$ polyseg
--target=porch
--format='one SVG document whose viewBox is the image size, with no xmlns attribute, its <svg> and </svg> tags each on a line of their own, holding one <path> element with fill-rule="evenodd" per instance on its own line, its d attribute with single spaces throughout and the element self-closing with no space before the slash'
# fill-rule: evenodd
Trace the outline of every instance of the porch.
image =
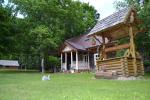
<svg viewBox="0 0 150 100">
<path fill-rule="evenodd" d="M 83 70 L 90 70 L 89 54 L 90 53 L 78 51 L 70 51 L 72 52 L 67 52 L 61 53 L 61 68 L 63 71 L 72 70 L 78 71 Z"/>
</svg>

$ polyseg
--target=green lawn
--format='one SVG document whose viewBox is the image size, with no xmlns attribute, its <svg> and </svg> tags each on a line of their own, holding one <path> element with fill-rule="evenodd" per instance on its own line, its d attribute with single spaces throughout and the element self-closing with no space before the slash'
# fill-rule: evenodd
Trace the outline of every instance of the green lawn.
<svg viewBox="0 0 150 100">
<path fill-rule="evenodd" d="M 89 73 L 71 74 L 61 74 L 63 73 L 57 74 L 51 74 L 51 80 L 49 81 L 41 81 L 41 79 L 42 75 L 40 73 L 32 72 L 16 72 L 0 71 L 0 100 L 150 100 L 150 74 L 146 74 L 142 80 L 130 81 L 105 80 L 103 79 L 99 80 L 93 79 L 93 74 Z"/>
</svg>

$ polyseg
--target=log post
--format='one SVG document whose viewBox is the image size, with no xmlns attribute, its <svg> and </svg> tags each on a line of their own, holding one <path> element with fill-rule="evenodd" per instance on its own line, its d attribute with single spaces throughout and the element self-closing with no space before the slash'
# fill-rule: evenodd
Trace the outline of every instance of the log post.
<svg viewBox="0 0 150 100">
<path fill-rule="evenodd" d="M 106 55 L 105 48 L 106 47 L 105 44 L 105 38 L 106 37 L 102 36 L 103 44 L 103 59 L 106 59 Z"/>
<path fill-rule="evenodd" d="M 131 12 L 130 18 L 129 22 L 130 21 L 129 25 L 129 29 L 130 43 L 130 52 L 133 59 L 132 61 L 134 70 L 134 76 L 137 76 L 137 70 L 136 57 L 135 45 L 134 40 L 135 33 L 133 33 L 133 29 L 132 24 L 133 24 L 135 19 L 134 16 L 134 12 Z"/>
<path fill-rule="evenodd" d="M 102 36 L 102 49 L 100 51 L 100 60 L 102 60 L 106 59 L 105 44 L 105 38 L 106 37 Z"/>
<path fill-rule="evenodd" d="M 126 77 L 130 76 L 129 75 L 128 62 L 127 56 L 126 58 L 125 56 L 124 61 L 125 73 Z"/>
<path fill-rule="evenodd" d="M 122 72 L 123 76 L 126 76 L 125 66 L 125 62 L 123 57 L 121 60 L 121 64 Z"/>
<path fill-rule="evenodd" d="M 136 57 L 135 47 L 134 38 L 133 29 L 131 25 L 130 24 L 129 29 L 130 43 L 130 51 L 133 58 L 133 59 L 132 63 L 133 61 L 134 72 L 134 76 L 137 76 L 137 70 Z"/>
<path fill-rule="evenodd" d="M 141 62 L 141 72 L 143 76 L 144 74 L 144 67 L 142 59 L 140 62 Z"/>
</svg>

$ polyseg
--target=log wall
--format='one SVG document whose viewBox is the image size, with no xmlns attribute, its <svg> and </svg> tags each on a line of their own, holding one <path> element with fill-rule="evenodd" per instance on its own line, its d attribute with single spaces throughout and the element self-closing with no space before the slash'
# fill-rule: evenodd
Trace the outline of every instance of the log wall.
<svg viewBox="0 0 150 100">
<path fill-rule="evenodd" d="M 117 71 L 118 76 L 128 76 L 126 77 L 130 76 L 134 76 L 134 72 L 133 61 L 132 63 L 133 58 L 121 57 L 123 58 L 115 58 L 103 60 L 97 60 L 97 66 L 98 70 L 113 71 L 113 70 Z M 143 64 L 141 59 L 136 59 L 137 69 L 137 75 L 144 75 L 144 71 Z"/>
</svg>

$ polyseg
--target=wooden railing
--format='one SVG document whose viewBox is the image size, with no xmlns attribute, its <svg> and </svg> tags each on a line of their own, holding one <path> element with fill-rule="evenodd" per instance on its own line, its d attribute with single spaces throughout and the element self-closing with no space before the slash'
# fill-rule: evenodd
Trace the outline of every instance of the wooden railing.
<svg viewBox="0 0 150 100">
<path fill-rule="evenodd" d="M 81 69 L 88 69 L 88 62 L 80 61 L 78 61 L 78 68 Z M 72 65 L 73 69 L 76 69 L 76 61 L 73 61 Z M 65 68 L 66 63 L 62 63 L 62 68 Z M 71 67 L 71 64 L 70 65 Z"/>
</svg>

